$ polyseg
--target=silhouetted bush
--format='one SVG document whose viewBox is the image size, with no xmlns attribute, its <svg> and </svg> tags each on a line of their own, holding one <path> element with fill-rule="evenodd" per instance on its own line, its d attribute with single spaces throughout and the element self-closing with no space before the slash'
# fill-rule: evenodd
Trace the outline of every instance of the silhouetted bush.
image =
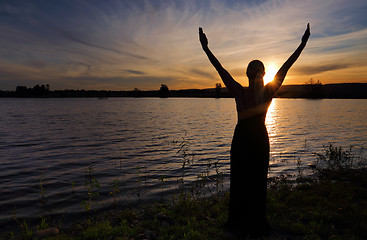
<svg viewBox="0 0 367 240">
<path fill-rule="evenodd" d="M 161 86 L 159 92 L 159 97 L 163 98 L 167 98 L 169 95 L 169 90 L 166 84 L 161 84 Z"/>
<path fill-rule="evenodd" d="M 308 96 L 308 97 L 313 98 L 322 98 L 323 96 L 323 87 L 322 83 L 318 80 L 315 82 L 311 77 L 310 81 L 305 83 L 306 88 Z"/>
<path fill-rule="evenodd" d="M 221 88 L 222 88 L 221 83 L 216 83 L 215 86 L 215 96 L 216 98 L 220 98 Z"/>
<path fill-rule="evenodd" d="M 133 97 L 141 97 L 142 95 L 141 89 L 140 91 L 138 88 L 136 88 L 131 92 L 133 93 Z"/>
</svg>

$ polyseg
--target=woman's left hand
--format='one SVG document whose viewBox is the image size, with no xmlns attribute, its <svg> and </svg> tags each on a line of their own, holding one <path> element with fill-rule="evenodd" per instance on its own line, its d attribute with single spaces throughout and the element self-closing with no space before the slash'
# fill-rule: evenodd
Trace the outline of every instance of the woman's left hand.
<svg viewBox="0 0 367 240">
<path fill-rule="evenodd" d="M 208 47 L 208 41 L 206 36 L 201 27 L 199 27 L 199 37 L 201 44 L 203 48 Z"/>
</svg>

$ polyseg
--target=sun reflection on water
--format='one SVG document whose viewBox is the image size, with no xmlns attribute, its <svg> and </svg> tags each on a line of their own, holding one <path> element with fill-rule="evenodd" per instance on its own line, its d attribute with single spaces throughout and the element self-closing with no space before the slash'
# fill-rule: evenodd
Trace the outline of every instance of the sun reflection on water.
<svg viewBox="0 0 367 240">
<path fill-rule="evenodd" d="M 268 128 L 271 124 L 272 126 L 275 122 L 275 118 L 277 117 L 277 101 L 275 100 L 273 100 L 270 105 L 268 109 L 265 122 Z"/>
<path fill-rule="evenodd" d="M 277 136 L 278 132 L 277 125 L 277 120 L 279 116 L 279 106 L 277 99 L 274 99 L 270 105 L 268 109 L 268 110 L 265 122 L 267 129 L 269 138 L 270 148 L 270 156 L 272 156 L 272 147 L 275 143 L 276 145 L 277 138 L 274 136 Z M 277 161 L 272 160 L 272 157 L 270 157 L 270 165 L 274 164 Z"/>
</svg>

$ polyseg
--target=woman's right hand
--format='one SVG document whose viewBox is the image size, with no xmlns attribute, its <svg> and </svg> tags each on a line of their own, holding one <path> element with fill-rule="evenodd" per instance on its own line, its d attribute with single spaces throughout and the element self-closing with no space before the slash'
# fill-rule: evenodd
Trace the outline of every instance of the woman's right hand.
<svg viewBox="0 0 367 240">
<path fill-rule="evenodd" d="M 308 40 L 310 36 L 310 25 L 308 22 L 307 27 L 307 28 L 302 38 L 302 43 L 306 43 Z"/>
</svg>

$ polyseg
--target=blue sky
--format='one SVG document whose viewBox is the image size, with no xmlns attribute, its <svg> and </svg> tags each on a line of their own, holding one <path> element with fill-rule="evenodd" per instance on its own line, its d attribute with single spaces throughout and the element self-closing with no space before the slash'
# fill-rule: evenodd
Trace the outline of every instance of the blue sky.
<svg viewBox="0 0 367 240">
<path fill-rule="evenodd" d="M 297 47 L 308 22 L 311 24 L 311 37 L 307 46 L 299 59 L 289 72 L 284 84 L 302 84 L 311 79 L 319 80 L 323 83 L 367 82 L 367 0 L 299 0 L 289 1 L 277 0 L 259 1 L 219 0 L 183 1 L 177 0 L 131 1 L 49 0 L 38 1 L 4 0 L 0 3 L 0 90 L 14 90 L 17 85 L 33 86 L 37 84 L 50 84 L 51 89 L 87 89 L 130 90 L 136 88 L 146 90 L 159 89 L 160 84 L 167 84 L 170 89 L 197 88 L 213 87 L 220 79 L 202 51 L 198 38 L 198 27 L 202 26 L 209 40 L 209 46 L 224 66 L 238 82 L 246 86 L 247 80 L 244 74 L 249 61 L 260 58 L 269 72 L 280 67 Z"/>
</svg>

